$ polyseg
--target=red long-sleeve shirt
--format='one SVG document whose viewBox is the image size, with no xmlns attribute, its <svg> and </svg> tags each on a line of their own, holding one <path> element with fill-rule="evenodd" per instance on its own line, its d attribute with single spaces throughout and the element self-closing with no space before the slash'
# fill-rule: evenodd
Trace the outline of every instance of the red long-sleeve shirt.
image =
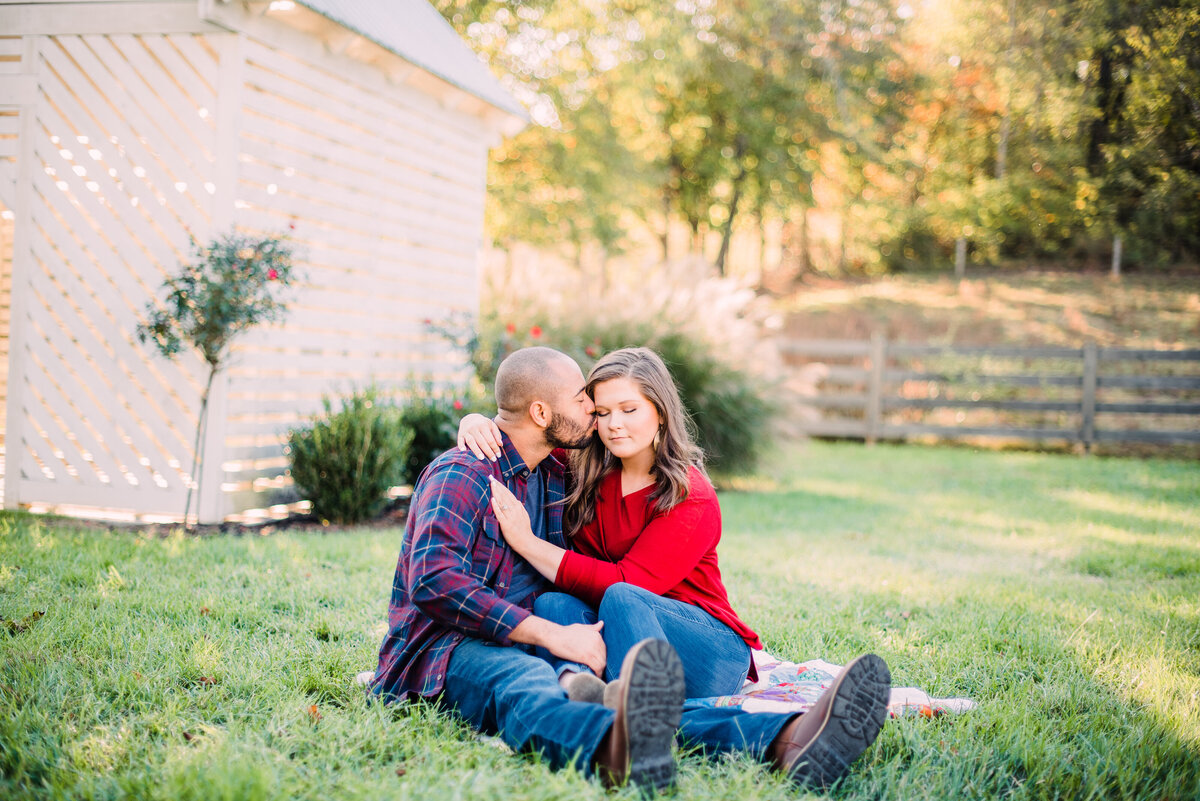
<svg viewBox="0 0 1200 801">
<path fill-rule="evenodd" d="M 689 496 L 666 513 L 652 513 L 648 505 L 653 485 L 621 497 L 620 470 L 609 473 L 600 483 L 595 518 L 571 539 L 572 550 L 565 554 L 554 582 L 559 588 L 597 607 L 607 587 L 623 581 L 661 595 L 697 606 L 731 628 L 753 649 L 763 649 L 757 634 L 740 620 L 730 605 L 720 573 L 716 549 L 721 533 L 721 516 L 715 490 L 699 469 L 691 468 Z"/>
</svg>

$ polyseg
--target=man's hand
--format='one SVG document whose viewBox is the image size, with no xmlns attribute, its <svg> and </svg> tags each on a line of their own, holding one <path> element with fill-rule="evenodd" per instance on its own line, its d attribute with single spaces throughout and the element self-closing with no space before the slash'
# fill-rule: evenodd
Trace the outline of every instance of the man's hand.
<svg viewBox="0 0 1200 801">
<path fill-rule="evenodd" d="M 592 624 L 573 624 L 564 626 L 536 616 L 530 616 L 512 630 L 509 636 L 512 641 L 541 646 L 562 659 L 587 665 L 598 676 L 603 677 L 606 664 L 606 649 L 601 632 L 603 621 Z"/>
<path fill-rule="evenodd" d="M 566 626 L 560 626 L 561 636 L 544 647 L 560 658 L 586 665 L 598 676 L 603 678 L 606 662 L 606 647 L 600 631 L 603 625 L 603 620 L 593 624 L 573 624 Z"/>
</svg>

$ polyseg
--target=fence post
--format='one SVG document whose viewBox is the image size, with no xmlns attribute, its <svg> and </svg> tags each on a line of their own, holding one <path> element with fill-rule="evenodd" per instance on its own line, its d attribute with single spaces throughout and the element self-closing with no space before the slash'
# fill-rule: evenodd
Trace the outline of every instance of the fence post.
<svg viewBox="0 0 1200 801">
<path fill-rule="evenodd" d="M 879 330 L 872 334 L 870 344 L 870 363 L 868 379 L 868 394 L 866 410 L 866 441 L 867 445 L 873 445 L 878 437 L 881 426 L 882 410 L 882 391 L 887 349 L 887 342 L 885 334 Z"/>
<path fill-rule="evenodd" d="M 956 239 L 955 248 L 955 276 L 962 279 L 965 275 L 966 255 L 966 238 L 961 236 Z"/>
<path fill-rule="evenodd" d="M 33 370 L 32 360 L 27 353 L 26 341 L 36 336 L 29 309 L 36 302 L 31 285 L 33 272 L 38 269 L 33 250 L 34 234 L 32 208 L 35 197 L 33 174 L 36 128 L 34 100 L 27 99 L 18 108 L 17 158 L 15 168 L 15 206 L 9 209 L 14 215 L 11 247 L 7 369 L 6 412 L 0 423 L 5 425 L 5 456 L 4 473 L 0 478 L 3 488 L 3 508 L 16 509 L 25 500 L 20 496 L 23 467 L 31 465 L 25 440 L 39 436 L 36 427 L 30 424 L 25 412 L 26 399 L 29 395 L 27 377 Z M 35 64 L 43 38 L 26 36 L 21 65 Z"/>
<path fill-rule="evenodd" d="M 1098 349 L 1095 340 L 1088 340 L 1083 346 L 1083 367 L 1081 413 L 1081 426 L 1080 437 L 1084 447 L 1085 453 L 1089 453 L 1095 438 L 1095 421 L 1098 357 Z"/>
<path fill-rule="evenodd" d="M 1112 258 L 1111 265 L 1111 276 L 1114 278 L 1119 278 L 1121 274 L 1121 268 L 1123 244 L 1122 236 L 1118 236 L 1114 237 Z"/>
</svg>

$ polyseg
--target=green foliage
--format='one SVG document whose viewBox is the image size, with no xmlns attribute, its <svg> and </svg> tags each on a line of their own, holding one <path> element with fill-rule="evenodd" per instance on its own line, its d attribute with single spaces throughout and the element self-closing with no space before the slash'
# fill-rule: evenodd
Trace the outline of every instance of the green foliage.
<svg viewBox="0 0 1200 801">
<path fill-rule="evenodd" d="M 771 385 L 747 370 L 730 363 L 707 341 L 680 332 L 667 320 L 632 322 L 579 317 L 543 325 L 520 326 L 493 315 L 483 319 L 479 331 L 464 327 L 455 332 L 450 326 L 440 326 L 436 329 L 467 350 L 470 361 L 478 367 L 480 381 L 490 387 L 500 361 L 515 349 L 536 345 L 550 346 L 571 355 L 586 373 L 604 353 L 625 347 L 646 346 L 658 352 L 670 370 L 688 414 L 697 443 L 703 448 L 712 470 L 725 474 L 750 470 L 768 441 L 777 409 L 770 399 Z"/>
<path fill-rule="evenodd" d="M 565 246 L 566 256 L 583 264 L 583 253 L 659 248 L 667 259 L 671 223 L 691 228 L 690 253 L 702 253 L 724 269 L 732 230 L 771 221 L 787 224 L 814 207 L 840 226 L 805 248 L 804 264 L 832 272 L 949 268 L 957 237 L 966 237 L 972 262 L 996 264 L 1044 260 L 1067 265 L 1094 264 L 1106 256 L 1115 234 L 1124 237 L 1126 259 L 1147 266 L 1200 259 L 1200 60 L 1200 12 L 1194 0 L 1118 3 L 1107 0 L 963 0 L 953 3 L 782 3 L 777 0 L 712 0 L 684 3 L 555 3 L 544 0 L 437 0 L 436 5 L 456 29 L 515 80 L 516 93 L 529 107 L 535 124 L 496 150 L 489 174 L 489 229 L 501 248 L 520 241 L 548 248 Z M 710 233 L 721 238 L 716 256 L 703 244 Z"/>
<path fill-rule="evenodd" d="M 139 340 L 152 343 L 165 357 L 174 358 L 185 345 L 195 348 L 210 366 L 219 365 L 231 340 L 239 333 L 256 325 L 281 318 L 287 303 L 279 296 L 294 282 L 293 251 L 286 238 L 274 235 L 257 237 L 232 231 L 203 246 L 192 240 L 194 259 L 164 281 L 165 297 L 161 305 L 151 304 L 147 309 L 148 321 L 138 328 Z"/>
<path fill-rule="evenodd" d="M 436 391 L 432 386 L 427 385 L 408 393 L 399 411 L 400 425 L 412 436 L 401 475 L 403 483 L 412 485 L 430 462 L 444 451 L 455 446 L 458 424 L 462 417 L 471 412 L 494 412 L 494 402 L 482 398 L 476 393 L 465 391 L 456 393 Z"/>
<path fill-rule="evenodd" d="M 381 402 L 373 388 L 351 394 L 342 400 L 340 410 L 335 412 L 330 398 L 324 399 L 324 415 L 315 417 L 307 426 L 290 431 L 288 449 L 293 479 L 303 495 L 312 502 L 314 515 L 339 523 L 352 523 L 371 519 L 385 506 L 387 490 L 402 481 L 413 433 L 402 424 L 400 409 L 389 403 Z"/>
</svg>

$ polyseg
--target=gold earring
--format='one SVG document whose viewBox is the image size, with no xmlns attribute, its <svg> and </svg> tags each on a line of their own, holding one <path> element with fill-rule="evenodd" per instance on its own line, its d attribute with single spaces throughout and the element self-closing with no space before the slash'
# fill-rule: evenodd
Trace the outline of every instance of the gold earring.
<svg viewBox="0 0 1200 801">
<path fill-rule="evenodd" d="M 652 447 L 655 452 L 657 452 L 659 448 L 661 443 L 662 427 L 660 426 L 655 435 L 652 442 Z"/>
</svg>

